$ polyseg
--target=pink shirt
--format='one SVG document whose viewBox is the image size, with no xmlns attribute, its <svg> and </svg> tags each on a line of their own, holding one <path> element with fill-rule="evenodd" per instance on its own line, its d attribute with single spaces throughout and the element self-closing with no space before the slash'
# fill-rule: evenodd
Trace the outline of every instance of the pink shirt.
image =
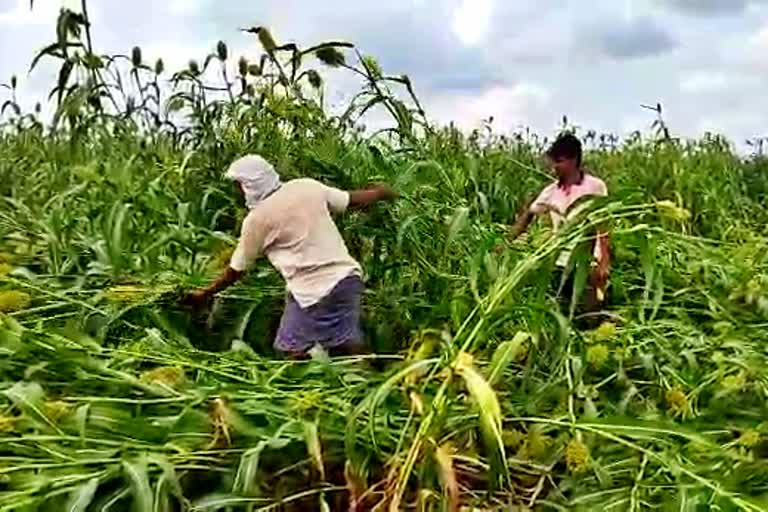
<svg viewBox="0 0 768 512">
<path fill-rule="evenodd" d="M 590 196 L 607 196 L 607 188 L 604 182 L 596 177 L 585 173 L 581 183 L 566 187 L 562 187 L 556 182 L 545 187 L 529 208 L 530 212 L 539 215 L 549 213 L 552 223 L 553 230 L 555 233 L 574 211 L 570 211 L 572 205 L 582 198 Z M 566 265 L 571 251 L 565 251 L 559 258 L 557 263 L 560 267 Z M 601 256 L 600 244 L 595 244 L 594 257 L 599 260 Z"/>
</svg>

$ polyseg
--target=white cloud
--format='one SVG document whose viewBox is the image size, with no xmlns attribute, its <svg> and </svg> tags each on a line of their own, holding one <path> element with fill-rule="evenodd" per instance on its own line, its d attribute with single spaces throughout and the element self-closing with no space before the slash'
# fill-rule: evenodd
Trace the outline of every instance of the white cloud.
<svg viewBox="0 0 768 512">
<path fill-rule="evenodd" d="M 728 88 L 729 82 L 729 77 L 723 71 L 696 71 L 683 76 L 680 81 L 680 88 L 681 92 L 694 94 L 701 93 L 709 93 L 722 91 Z"/>
<path fill-rule="evenodd" d="M 454 32 L 463 44 L 467 46 L 475 46 L 483 42 L 489 30 L 493 6 L 493 0 L 463 0 L 461 4 L 454 13 L 453 18 L 453 28 Z"/>
<path fill-rule="evenodd" d="M 0 25 L 52 25 L 62 7 L 66 7 L 76 9 L 71 0 L 36 0 L 34 4 L 34 8 L 30 10 L 30 5 L 29 0 L 16 0 L 14 5 L 9 9 L 0 11 Z M 11 4 L 14 0 L 4 0 L 2 4 L 6 5 Z"/>
<path fill-rule="evenodd" d="M 762 29 L 752 36 L 749 46 L 751 51 L 758 52 L 762 52 L 762 56 L 765 60 L 765 55 L 768 54 L 768 25 L 765 25 Z"/>
<path fill-rule="evenodd" d="M 541 86 L 530 83 L 519 83 L 512 85 L 503 85 L 493 86 L 476 94 L 448 92 L 429 99 L 427 110 L 437 120 L 444 123 L 453 121 L 460 127 L 470 129 L 478 126 L 485 119 L 493 117 L 495 125 L 502 129 L 516 128 L 528 124 L 546 124 L 546 119 L 549 115 L 547 108 L 550 98 L 550 92 Z"/>
<path fill-rule="evenodd" d="M 645 114 L 641 113 L 634 113 L 623 116 L 620 121 L 620 125 L 619 133 L 624 134 L 628 134 L 635 131 L 646 131 L 651 125 L 655 119 L 654 114 L 652 113 Z"/>
<path fill-rule="evenodd" d="M 658 0 L 659 4 L 669 6 L 684 13 L 702 16 L 730 15 L 739 14 L 759 0 Z"/>
<path fill-rule="evenodd" d="M 677 39 L 667 28 L 652 17 L 642 16 L 617 21 L 612 19 L 593 22 L 585 26 L 579 37 L 589 41 L 599 52 L 614 59 L 623 60 L 662 55 L 675 49 L 678 45 Z"/>
<path fill-rule="evenodd" d="M 768 13 L 763 23 L 758 29 L 746 34 L 741 34 L 741 38 L 736 39 L 728 46 L 729 52 L 729 61 L 723 65 L 727 64 L 741 71 L 746 75 L 751 75 L 755 78 L 761 78 L 765 80 L 765 73 L 768 72 Z"/>
<path fill-rule="evenodd" d="M 204 57 L 212 51 L 214 45 L 189 44 L 185 45 L 177 42 L 163 41 L 159 41 L 142 46 L 142 52 L 145 62 L 152 64 L 157 58 L 162 58 L 166 68 L 170 71 L 174 72 L 182 68 L 186 68 L 191 59 L 196 59 L 202 67 Z"/>
<path fill-rule="evenodd" d="M 170 0 L 168 6 L 169 12 L 173 15 L 185 15 L 192 14 L 197 12 L 201 9 L 202 5 L 200 0 Z"/>
<path fill-rule="evenodd" d="M 749 138 L 760 135 L 765 133 L 763 116 L 758 112 L 743 112 L 734 114 L 715 113 L 714 115 L 705 115 L 699 119 L 695 126 L 696 134 L 702 134 L 708 132 L 722 134 L 727 134 L 733 138 L 733 142 L 739 145 Z"/>
</svg>

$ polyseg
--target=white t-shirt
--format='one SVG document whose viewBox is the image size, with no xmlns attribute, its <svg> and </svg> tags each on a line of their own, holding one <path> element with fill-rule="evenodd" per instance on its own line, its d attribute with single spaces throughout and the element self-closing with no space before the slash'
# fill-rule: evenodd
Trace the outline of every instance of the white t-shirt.
<svg viewBox="0 0 768 512">
<path fill-rule="evenodd" d="M 567 187 L 562 187 L 556 182 L 546 186 L 529 208 L 531 213 L 539 215 L 549 213 L 552 223 L 553 232 L 557 231 L 563 223 L 577 214 L 580 208 L 571 209 L 571 206 L 582 198 L 590 196 L 607 196 L 607 188 L 604 182 L 596 177 L 585 173 L 581 182 Z M 557 265 L 563 267 L 567 264 L 574 247 L 570 247 L 560 255 L 557 261 Z M 600 260 L 602 255 L 600 244 L 596 243 L 593 254 L 596 260 Z"/>
<path fill-rule="evenodd" d="M 346 245 L 331 216 L 331 212 L 338 213 L 345 211 L 349 203 L 349 193 L 322 184 L 312 179 L 297 179 L 285 183 L 273 194 L 250 210 L 243 223 L 239 242 L 230 262 L 231 269 L 244 272 L 260 255 L 265 255 L 286 280 L 287 288 L 301 307 L 311 306 L 330 293 L 338 282 L 351 274 L 362 275 L 361 266 L 349 255 Z"/>
</svg>

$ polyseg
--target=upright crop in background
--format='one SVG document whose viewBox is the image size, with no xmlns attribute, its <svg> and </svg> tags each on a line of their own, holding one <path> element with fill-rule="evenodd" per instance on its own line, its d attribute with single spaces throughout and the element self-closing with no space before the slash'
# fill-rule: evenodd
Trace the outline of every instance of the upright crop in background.
<svg viewBox="0 0 768 512">
<path fill-rule="evenodd" d="M 21 108 L 18 103 L 17 96 L 17 90 L 18 80 L 15 74 L 13 75 L 8 83 L 0 84 L 0 87 L 7 89 L 11 92 L 11 98 L 5 101 L 0 108 L 0 116 L 4 114 L 7 109 L 12 111 L 14 115 L 18 117 L 21 116 Z"/>
<path fill-rule="evenodd" d="M 35 58 L 57 58 L 61 67 L 51 98 L 57 105 L 55 123 L 45 124 L 8 104 L 0 139 L 0 507 L 4 510 L 481 510 L 765 510 L 768 489 L 765 328 L 768 321 L 765 161 L 739 158 L 722 137 L 680 141 L 664 130 L 625 138 L 588 131 L 565 117 L 561 128 L 579 133 L 589 148 L 585 162 L 609 184 L 610 200 L 595 204 L 555 238 L 541 225 L 527 239 L 497 251 L 507 224 L 534 190 L 550 178 L 539 157 L 550 139 L 527 131 L 501 133 L 491 118 L 475 132 L 429 125 L 409 79 L 385 73 L 377 61 L 342 40 L 307 46 L 280 42 L 264 26 L 245 30 L 264 50 L 254 59 L 239 57 L 222 41 L 180 70 L 167 70 L 162 59 L 151 64 L 140 47 L 113 57 L 95 53 L 86 10 L 60 13 L 56 42 Z M 222 173 L 227 161 L 256 151 L 274 162 L 286 179 L 307 175 L 346 189 L 381 180 L 394 183 L 403 196 L 391 209 L 346 215 L 338 225 L 368 277 L 364 328 L 377 357 L 299 362 L 272 360 L 270 349 L 285 295 L 280 277 L 261 266 L 203 316 L 179 308 L 177 295 L 222 269 L 231 255 L 242 213 Z M 586 255 L 593 227 L 610 222 L 615 257 L 606 322 L 591 331 L 576 330 L 551 297 L 550 272 L 561 249 L 574 244 Z M 325 73 L 332 69 L 359 77 L 361 90 L 341 113 L 329 113 L 324 106 Z M 375 134 L 362 132 L 359 125 L 374 107 L 389 113 L 392 127 Z M 4 87 L 15 104 L 16 82 Z"/>
<path fill-rule="evenodd" d="M 650 129 L 655 130 L 658 140 L 664 142 L 670 142 L 673 140 L 668 127 L 663 116 L 663 109 L 661 103 L 658 103 L 654 106 L 642 105 L 642 108 L 655 112 L 657 117 L 652 124 Z"/>
<path fill-rule="evenodd" d="M 307 66 L 307 60 L 312 56 L 329 67 L 349 70 L 363 79 L 364 90 L 357 95 L 341 118 L 344 123 L 357 123 L 373 106 L 382 105 L 398 126 L 393 131 L 403 140 L 413 141 L 415 124 L 429 128 L 421 105 L 407 76 L 385 76 L 374 59 L 356 52 L 358 66 L 348 64 L 343 51 L 355 48 L 352 44 L 341 41 L 330 41 L 303 48 L 294 43 L 278 44 L 267 27 L 252 27 L 243 31 L 257 36 L 264 53 L 256 64 L 242 58 L 232 67 L 228 47 L 224 41 L 219 41 L 214 50 L 202 62 L 192 59 L 186 69 L 175 72 L 172 76 L 166 102 L 161 101 L 162 91 L 168 87 L 158 80 L 165 70 L 161 60 L 151 69 L 144 63 L 141 47 L 134 47 L 129 55 L 100 55 L 96 53 L 92 39 L 86 1 L 82 0 L 80 13 L 63 7 L 57 20 L 56 41 L 39 51 L 33 60 L 30 69 L 34 69 L 43 57 L 60 60 L 57 84 L 50 92 L 50 98 L 56 97 L 57 106 L 52 125 L 66 121 L 70 129 L 80 129 L 99 116 L 107 118 L 115 116 L 140 120 L 143 128 L 168 129 L 178 133 L 179 113 L 184 112 L 199 128 L 216 122 L 219 111 L 228 111 L 218 98 L 222 93 L 232 108 L 249 102 L 255 108 L 270 108 L 270 103 L 281 102 L 281 96 L 286 95 L 300 103 L 309 102 L 307 88 L 318 94 L 321 107 L 323 79 L 319 70 Z M 213 61 L 218 61 L 219 83 L 209 83 L 207 71 Z M 410 107 L 391 90 L 391 85 L 402 86 L 414 107 Z M 236 71 L 240 87 L 237 95 L 231 77 L 231 71 Z M 128 63 L 127 70 L 121 63 Z"/>
</svg>

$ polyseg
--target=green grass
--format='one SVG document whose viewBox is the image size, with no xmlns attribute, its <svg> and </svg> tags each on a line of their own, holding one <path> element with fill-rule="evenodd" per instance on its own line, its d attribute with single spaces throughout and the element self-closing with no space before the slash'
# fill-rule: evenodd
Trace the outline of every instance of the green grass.
<svg viewBox="0 0 768 512">
<path fill-rule="evenodd" d="M 539 157 L 546 141 L 533 135 L 463 134 L 425 122 L 409 81 L 391 81 L 364 55 L 349 71 L 363 77 L 364 98 L 375 99 L 392 113 L 393 130 L 372 137 L 321 108 L 321 91 L 291 82 L 291 50 L 268 57 L 260 74 L 233 81 L 231 93 L 216 98 L 196 75 L 180 74 L 176 90 L 135 112 L 121 104 L 71 103 L 94 89 L 83 49 L 73 67 L 55 131 L 13 113 L 0 132 L 0 389 L 0 510 L 348 510 L 458 510 L 459 505 L 501 510 L 768 510 L 768 357 L 763 336 L 768 325 L 768 252 L 765 161 L 737 157 L 721 137 L 687 142 L 632 138 L 616 143 L 583 134 L 590 149 L 586 163 L 609 184 L 610 198 L 591 207 L 573 228 L 554 239 L 540 223 L 525 241 L 494 251 L 514 213 L 549 179 Z M 209 317 L 197 317 L 176 304 L 180 291 L 204 283 L 226 264 L 243 212 L 222 174 L 229 160 L 254 151 L 273 161 L 286 178 L 310 176 L 347 189 L 383 179 L 403 194 L 397 204 L 341 217 L 338 226 L 367 275 L 364 328 L 376 357 L 290 362 L 276 359 L 270 346 L 282 305 L 283 282 L 266 263 L 224 294 Z M 611 321 L 594 330 L 575 329 L 550 296 L 551 271 L 560 248 L 609 222 L 616 256 L 611 279 Z M 124 82 L 149 95 L 154 72 L 133 63 Z M 165 99 L 181 109 L 166 120 L 180 126 L 153 122 L 165 115 Z"/>
</svg>

